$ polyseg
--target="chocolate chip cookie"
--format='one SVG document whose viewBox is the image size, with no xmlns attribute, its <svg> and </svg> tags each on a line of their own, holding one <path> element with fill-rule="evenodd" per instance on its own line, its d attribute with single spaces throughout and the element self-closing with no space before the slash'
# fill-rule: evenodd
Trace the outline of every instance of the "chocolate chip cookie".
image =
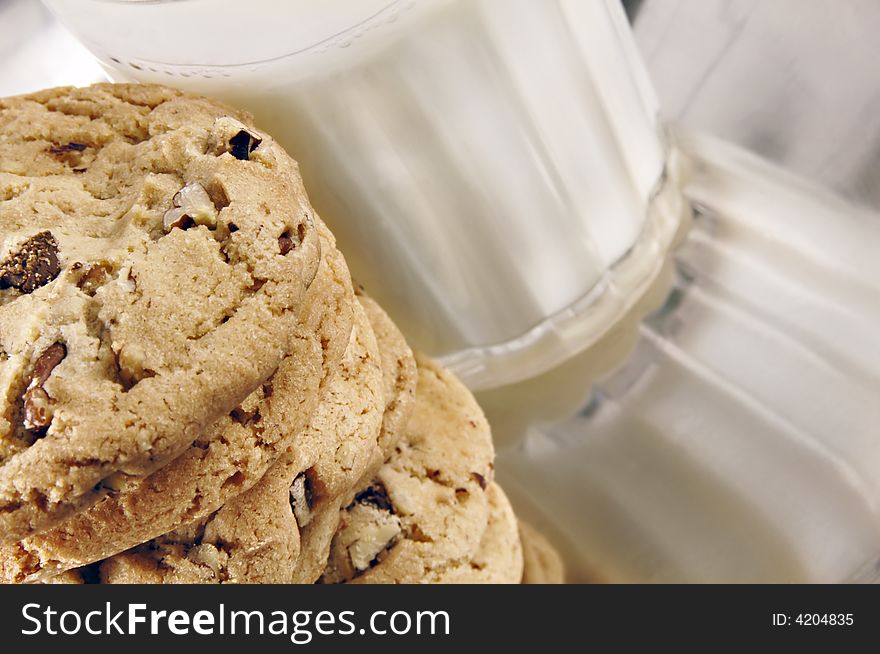
<svg viewBox="0 0 880 654">
<path fill-rule="evenodd" d="M 403 437 L 415 404 L 415 392 L 417 381 L 417 368 L 413 353 L 402 334 L 390 318 L 375 301 L 360 289 L 356 291 L 369 319 L 379 347 L 382 369 L 384 397 L 384 409 L 378 445 L 373 451 L 371 459 L 363 466 L 338 479 L 338 483 L 324 504 L 313 508 L 306 522 L 300 522 L 301 552 L 291 577 L 292 583 L 313 583 L 321 574 L 326 564 L 331 540 L 337 529 L 341 515 L 340 508 L 348 505 L 358 490 L 366 484 L 391 454 Z M 334 466 L 332 458 L 324 456 L 314 466 L 319 470 Z"/>
<path fill-rule="evenodd" d="M 12 582 L 33 581 L 110 556 L 178 528 L 216 511 L 223 503 L 254 485 L 285 450 L 299 447 L 306 426 L 347 347 L 352 325 L 352 305 L 356 302 L 347 266 L 329 230 L 316 218 L 322 245 L 322 258 L 316 278 L 307 291 L 303 312 L 296 327 L 293 350 L 282 362 L 275 374 L 229 414 L 209 427 L 181 456 L 147 477 L 118 476 L 113 481 L 115 487 L 93 506 L 42 533 L 0 547 L 0 581 Z"/>
<path fill-rule="evenodd" d="M 235 409 L 274 372 L 292 349 L 297 319 L 321 257 L 316 225 L 294 163 L 272 139 L 252 127 L 249 117 L 215 102 L 150 85 L 98 85 L 81 89 L 56 89 L 0 101 L 0 450 L 0 539 L 7 543 L 34 534 L 95 503 L 115 488 L 117 477 L 149 475 L 185 451 L 212 424 Z"/>
<path fill-rule="evenodd" d="M 492 483 L 487 490 L 489 502 L 489 511 L 488 522 L 478 549 L 472 558 L 448 567 L 444 573 L 436 579 L 436 583 L 497 584 L 517 584 L 521 582 L 523 571 L 523 551 L 518 530 L 517 520 L 509 501 L 498 483 Z"/>
<path fill-rule="evenodd" d="M 301 552 L 300 528 L 339 492 L 338 487 L 352 477 L 357 478 L 373 458 L 378 445 L 384 402 L 382 375 L 378 347 L 365 311 L 357 303 L 354 308 L 355 321 L 348 347 L 305 432 L 254 487 L 231 500 L 208 518 L 106 560 L 100 566 L 100 579 L 105 583 L 289 583 Z"/>
<path fill-rule="evenodd" d="M 469 566 L 479 551 L 491 512 L 490 491 L 492 482 L 494 453 L 489 426 L 471 393 L 448 371 L 425 355 L 417 355 L 418 377 L 415 407 L 402 441 L 366 487 L 343 509 L 339 527 L 332 540 L 328 563 L 321 579 L 323 583 L 421 583 L 440 582 L 462 565 Z"/>
</svg>

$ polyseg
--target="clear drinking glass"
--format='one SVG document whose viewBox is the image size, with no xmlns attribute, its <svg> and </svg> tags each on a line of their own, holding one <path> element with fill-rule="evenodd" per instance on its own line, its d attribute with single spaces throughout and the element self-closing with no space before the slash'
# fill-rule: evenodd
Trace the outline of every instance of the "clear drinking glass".
<svg viewBox="0 0 880 654">
<path fill-rule="evenodd" d="M 748 582 L 759 583 L 877 581 L 880 546 L 880 402 L 880 350 L 875 345 L 880 316 L 880 262 L 876 254 L 880 220 L 739 149 L 703 136 L 686 135 L 677 139 L 694 166 L 684 191 L 700 208 L 691 229 L 674 256 L 676 286 L 664 305 L 627 336 L 636 346 L 624 365 L 608 370 L 589 351 L 546 375 L 481 397 L 496 434 L 518 430 L 498 451 L 499 478 L 521 514 L 542 527 L 564 551 L 573 579 L 624 582 Z"/>
<path fill-rule="evenodd" d="M 47 4 L 102 63 L 114 79 L 166 83 L 226 99 L 255 113 L 257 124 L 275 136 L 300 163 L 312 203 L 333 229 L 356 277 L 386 307 L 415 345 L 442 358 L 475 389 L 505 384 L 540 373 L 597 342 L 634 307 L 655 281 L 688 210 L 671 178 L 666 143 L 657 122 L 657 105 L 617 0 L 250 0 L 246 4 L 233 0 L 45 0 Z"/>
</svg>

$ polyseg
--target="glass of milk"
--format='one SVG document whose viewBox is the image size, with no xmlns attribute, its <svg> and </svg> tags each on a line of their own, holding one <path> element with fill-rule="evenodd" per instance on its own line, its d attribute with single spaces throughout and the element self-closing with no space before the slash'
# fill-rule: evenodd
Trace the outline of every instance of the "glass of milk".
<svg viewBox="0 0 880 654">
<path fill-rule="evenodd" d="M 880 401 L 880 349 L 875 346 L 880 316 L 880 222 L 875 214 L 850 205 L 739 148 L 703 135 L 678 132 L 674 141 L 691 160 L 691 172 L 683 192 L 702 209 L 674 256 L 675 289 L 662 308 L 630 331 L 626 325 L 614 344 L 632 352 L 621 367 L 607 357 L 613 343 L 587 351 L 539 377 L 477 394 L 496 435 L 498 477 L 521 517 L 540 527 L 563 552 L 572 581 L 743 583 L 880 581 Z"/>
<path fill-rule="evenodd" d="M 262 0 L 44 0 L 53 11 L 96 56 L 114 79 L 162 83 L 216 96 L 254 112 L 258 126 L 275 136 L 299 162 L 314 206 L 334 231 L 356 277 L 389 311 L 416 346 L 442 358 L 476 389 L 506 384 L 541 373 L 599 341 L 624 315 L 637 322 L 632 310 L 661 273 L 668 250 L 687 215 L 658 123 L 656 100 L 637 55 L 623 10 L 617 0 Z"/>
</svg>

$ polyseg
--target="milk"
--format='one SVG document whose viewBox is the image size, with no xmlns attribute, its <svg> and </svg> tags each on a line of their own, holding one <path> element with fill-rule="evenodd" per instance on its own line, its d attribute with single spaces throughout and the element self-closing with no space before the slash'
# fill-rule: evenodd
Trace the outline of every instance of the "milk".
<svg viewBox="0 0 880 654">
<path fill-rule="evenodd" d="M 614 339 L 536 380 L 482 394 L 498 445 L 498 476 L 521 514 L 543 527 L 564 550 L 573 577 L 621 582 L 837 582 L 856 579 L 876 581 L 880 544 L 880 402 L 880 349 L 875 344 L 880 315 L 880 263 L 876 255 L 880 226 L 875 215 L 850 207 L 742 151 L 707 139 L 689 137 L 679 140 L 696 158 L 696 170 L 685 192 L 706 209 L 675 256 L 678 284 L 665 307 L 636 328 L 622 325 Z M 598 355 L 615 347 L 633 352 L 622 367 Z"/>
<path fill-rule="evenodd" d="M 657 108 L 618 2 L 570 0 L 350 0 L 127 2 L 52 0 L 47 2 L 117 78 L 166 83 L 217 96 L 253 111 L 258 125 L 274 135 L 299 160 L 312 202 L 336 234 L 355 276 L 389 311 L 417 347 L 443 357 L 475 388 L 522 379 L 547 369 L 594 342 L 622 316 L 658 272 L 685 208 L 661 182 L 667 154 L 656 124 Z M 668 197 L 660 209 L 654 199 L 664 191 Z"/>
</svg>

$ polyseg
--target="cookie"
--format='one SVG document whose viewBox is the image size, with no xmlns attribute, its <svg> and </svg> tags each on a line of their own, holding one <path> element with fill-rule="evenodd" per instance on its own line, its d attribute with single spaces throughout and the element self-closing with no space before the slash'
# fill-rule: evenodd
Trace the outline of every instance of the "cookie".
<svg viewBox="0 0 880 654">
<path fill-rule="evenodd" d="M 378 303 L 358 287 L 355 292 L 367 315 L 379 346 L 382 368 L 385 404 L 379 442 L 383 462 L 391 453 L 403 435 L 415 404 L 415 394 L 418 377 L 417 367 L 413 352 L 409 346 L 400 330 Z"/>
<path fill-rule="evenodd" d="M 314 219 L 294 163 L 272 139 L 252 128 L 249 117 L 215 102 L 154 85 L 102 85 L 78 89 L 56 89 L 0 101 L 0 406 L 0 541 L 10 542 L 46 529 L 107 495 L 119 474 L 139 476 L 154 472 L 186 450 L 206 428 L 231 411 L 270 376 L 292 348 L 297 318 L 320 261 L 320 245 Z"/>
<path fill-rule="evenodd" d="M 347 266 L 329 230 L 316 218 L 322 245 L 322 260 L 317 274 L 307 293 L 302 316 L 297 325 L 293 352 L 283 361 L 274 375 L 230 414 L 209 427 L 184 454 L 148 477 L 118 478 L 115 489 L 90 508 L 44 532 L 0 548 L 0 581 L 11 582 L 33 581 L 110 556 L 195 521 L 217 510 L 223 503 L 254 485 L 286 449 L 299 446 L 299 439 L 348 344 L 352 323 L 352 305 L 356 302 Z"/>
<path fill-rule="evenodd" d="M 439 568 L 435 566 L 425 566 L 424 573 L 407 558 L 395 559 L 392 555 L 377 564 L 384 568 L 380 579 L 375 577 L 367 580 L 371 583 L 429 583 L 452 584 L 519 584 L 523 575 L 523 554 L 516 518 L 507 497 L 495 482 L 485 490 L 488 501 L 488 520 L 476 551 L 468 557 L 462 557 L 447 561 Z M 374 546 L 373 542 L 379 541 L 396 532 L 398 524 L 394 522 L 392 514 L 382 511 L 375 511 L 354 516 L 354 522 L 349 527 L 363 536 L 367 534 L 367 556 Z M 361 543 L 349 544 L 349 550 L 362 547 Z"/>
<path fill-rule="evenodd" d="M 425 355 L 416 355 L 418 374 L 415 409 L 408 422 L 404 438 L 367 486 L 343 509 L 339 527 L 332 540 L 327 566 L 321 578 L 322 583 L 415 583 L 438 582 L 460 565 L 468 565 L 478 552 L 489 520 L 490 504 L 488 489 L 492 482 L 494 453 L 489 426 L 471 393 L 448 371 Z"/>
<path fill-rule="evenodd" d="M 488 522 L 478 549 L 471 559 L 448 567 L 444 573 L 435 580 L 436 583 L 453 584 L 520 584 L 523 574 L 523 551 L 518 529 L 517 520 L 509 501 L 498 483 L 492 483 L 487 490 L 489 502 L 489 511 Z"/>
<path fill-rule="evenodd" d="M 100 578 L 105 583 L 289 583 L 300 554 L 299 524 L 308 524 L 311 512 L 320 510 L 325 502 L 332 501 L 339 485 L 352 476 L 358 478 L 377 450 L 384 403 L 382 375 L 377 344 L 364 309 L 357 303 L 354 308 L 355 322 L 348 347 L 306 431 L 253 488 L 233 499 L 208 518 L 106 560 L 100 565 Z"/>
<path fill-rule="evenodd" d="M 524 564 L 522 578 L 522 584 L 564 584 L 564 565 L 558 552 L 542 534 L 525 522 L 519 521 L 519 533 L 522 544 Z"/>
<path fill-rule="evenodd" d="M 404 435 L 407 424 L 415 405 L 415 391 L 418 377 L 415 358 L 403 335 L 379 304 L 359 289 L 356 293 L 367 314 L 378 344 L 381 359 L 384 395 L 384 409 L 378 445 L 370 461 L 360 470 L 354 470 L 336 487 L 335 498 L 312 510 L 307 523 L 300 525 L 301 552 L 291 579 L 292 583 L 312 583 L 318 579 L 326 564 L 331 540 L 338 527 L 341 507 L 347 506 L 352 500 L 356 491 L 366 485 L 379 468 L 391 454 Z M 323 456 L 315 466 L 319 468 L 333 465 L 333 460 Z"/>
</svg>

